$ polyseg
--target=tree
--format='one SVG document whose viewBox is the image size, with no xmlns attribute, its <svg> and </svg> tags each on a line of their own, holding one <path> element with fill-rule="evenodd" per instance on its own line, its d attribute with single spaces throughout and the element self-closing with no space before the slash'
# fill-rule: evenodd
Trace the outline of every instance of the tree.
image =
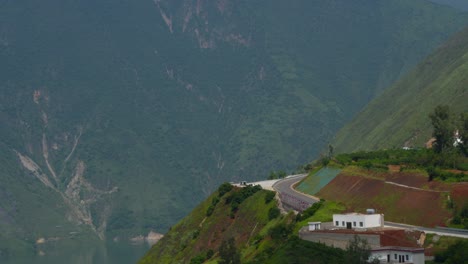
<svg viewBox="0 0 468 264">
<path fill-rule="evenodd" d="M 461 139 L 462 143 L 458 146 L 461 150 L 464 155 L 467 156 L 468 156 L 468 113 L 461 113 L 460 116 L 459 132 L 459 136 Z"/>
<path fill-rule="evenodd" d="M 274 171 L 271 171 L 268 177 L 269 180 L 277 179 L 278 177 Z"/>
<path fill-rule="evenodd" d="M 346 249 L 345 258 L 348 264 L 361 264 L 368 263 L 369 258 L 371 253 L 371 249 L 366 239 L 362 238 L 357 235 L 354 236 L 354 237 L 349 243 Z M 375 263 L 374 261 L 371 263 Z"/>
<path fill-rule="evenodd" d="M 268 214 L 268 219 L 271 220 L 276 218 L 280 215 L 280 211 L 276 206 L 271 208 L 270 207 Z"/>
<path fill-rule="evenodd" d="M 466 263 L 466 259 L 468 259 L 468 241 L 466 240 L 459 240 L 454 243 L 450 245 L 449 245 L 447 249 L 441 252 L 436 252 L 434 261 L 437 263 L 455 264 L 462 263 Z"/>
<path fill-rule="evenodd" d="M 287 175 L 287 173 L 285 171 L 281 170 L 280 170 L 277 172 L 278 178 L 282 179 L 286 177 Z"/>
<path fill-rule="evenodd" d="M 453 134 L 454 128 L 451 119 L 451 115 L 450 111 L 449 106 L 444 105 L 440 105 L 435 108 L 433 113 L 429 115 L 433 128 L 433 135 L 436 140 L 433 147 L 436 153 L 440 153 L 451 147 L 453 144 Z"/>
<path fill-rule="evenodd" d="M 240 254 L 239 254 L 235 245 L 235 240 L 231 236 L 231 238 L 226 241 L 226 240 L 223 241 L 221 245 L 219 250 L 219 254 L 221 259 L 219 263 L 222 264 L 240 264 Z"/>
<path fill-rule="evenodd" d="M 332 158 L 334 154 L 334 148 L 330 143 L 328 146 L 329 151 L 328 149 L 328 158 Z"/>
<path fill-rule="evenodd" d="M 221 197 L 225 194 L 231 191 L 233 187 L 230 183 L 226 182 L 222 184 L 221 184 L 219 188 L 218 189 L 218 196 Z"/>
</svg>

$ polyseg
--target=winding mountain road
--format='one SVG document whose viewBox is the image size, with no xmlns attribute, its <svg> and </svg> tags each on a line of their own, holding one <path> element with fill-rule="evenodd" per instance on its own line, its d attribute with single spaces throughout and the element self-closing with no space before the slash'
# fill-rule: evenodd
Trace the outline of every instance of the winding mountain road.
<svg viewBox="0 0 468 264">
<path fill-rule="evenodd" d="M 299 211 L 303 211 L 309 207 L 313 204 L 319 201 L 319 198 L 296 191 L 293 187 L 294 185 L 303 179 L 308 175 L 306 174 L 300 174 L 296 175 L 291 175 L 284 179 L 278 181 L 273 185 L 273 189 L 278 192 L 280 198 L 282 203 L 295 210 Z"/>
</svg>

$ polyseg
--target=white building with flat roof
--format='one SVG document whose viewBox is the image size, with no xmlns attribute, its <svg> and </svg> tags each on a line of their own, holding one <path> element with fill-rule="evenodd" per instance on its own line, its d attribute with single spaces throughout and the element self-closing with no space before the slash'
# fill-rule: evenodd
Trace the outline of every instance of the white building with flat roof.
<svg viewBox="0 0 468 264">
<path fill-rule="evenodd" d="M 320 230 L 321 228 L 321 222 L 308 222 L 308 230 L 311 231 Z"/>
<path fill-rule="evenodd" d="M 404 247 L 389 246 L 385 247 L 382 247 L 371 250 L 371 254 L 369 260 L 378 259 L 382 263 L 405 263 L 420 264 L 424 264 L 425 262 L 424 248 L 412 248 Z"/>
<path fill-rule="evenodd" d="M 384 227 L 384 218 L 383 214 L 369 214 L 351 213 L 346 214 L 333 214 L 333 223 L 334 227 L 345 228 L 349 229 L 360 228 L 369 228 Z"/>
</svg>

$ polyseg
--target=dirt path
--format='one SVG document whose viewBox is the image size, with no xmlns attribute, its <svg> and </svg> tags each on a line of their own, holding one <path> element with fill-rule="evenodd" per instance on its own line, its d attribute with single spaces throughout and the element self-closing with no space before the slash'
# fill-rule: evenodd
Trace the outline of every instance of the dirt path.
<svg viewBox="0 0 468 264">
<path fill-rule="evenodd" d="M 385 183 L 390 184 L 401 187 L 406 188 L 417 190 L 423 191 L 434 192 L 440 193 L 449 192 L 447 191 L 441 191 L 426 189 L 419 188 L 401 184 L 389 181 L 384 181 Z"/>
</svg>

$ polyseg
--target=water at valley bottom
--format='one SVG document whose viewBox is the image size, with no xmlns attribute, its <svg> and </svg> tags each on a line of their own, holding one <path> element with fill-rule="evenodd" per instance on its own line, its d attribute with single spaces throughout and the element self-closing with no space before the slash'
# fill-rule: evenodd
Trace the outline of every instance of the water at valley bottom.
<svg viewBox="0 0 468 264">
<path fill-rule="evenodd" d="M 1 260 L 0 263 L 11 264 L 28 264 L 32 263 L 39 264 L 92 264 L 130 264 L 135 263 L 144 256 L 150 247 L 147 243 L 135 244 L 120 241 L 122 242 L 111 242 L 94 245 L 85 245 L 74 247 L 56 245 L 49 248 L 48 252 L 43 252 L 34 256 L 22 257 L 16 256 Z"/>
</svg>

